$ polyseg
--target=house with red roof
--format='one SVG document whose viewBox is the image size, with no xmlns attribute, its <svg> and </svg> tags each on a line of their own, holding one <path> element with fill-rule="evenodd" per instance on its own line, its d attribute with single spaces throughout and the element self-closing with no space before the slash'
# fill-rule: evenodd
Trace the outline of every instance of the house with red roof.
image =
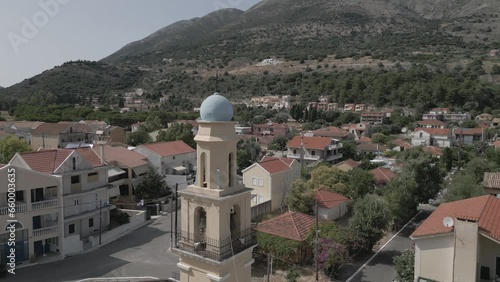
<svg viewBox="0 0 500 282">
<path fill-rule="evenodd" d="M 289 158 L 298 160 L 302 162 L 304 166 L 313 166 L 321 162 L 327 162 L 333 164 L 337 163 L 342 159 L 343 155 L 341 151 L 343 144 L 338 140 L 326 137 L 318 137 L 296 136 L 291 140 L 289 141 L 287 147 L 288 147 L 287 156 Z"/>
<path fill-rule="evenodd" d="M 360 163 L 355 161 L 351 159 L 347 159 L 347 160 L 340 162 L 334 166 L 341 170 L 345 172 L 351 171 L 353 169 L 361 165 L 360 164 Z"/>
<path fill-rule="evenodd" d="M 31 132 L 31 146 L 33 150 L 38 150 L 39 148 L 48 149 L 66 148 L 67 144 L 92 144 L 93 140 L 93 132 L 90 126 L 77 122 L 60 122 L 58 123 L 43 123 Z"/>
<path fill-rule="evenodd" d="M 500 199 L 491 195 L 487 195 L 478 197 L 442 204 L 409 236 L 415 242 L 415 266 L 414 271 L 415 281 L 496 281 L 500 275 Z"/>
<path fill-rule="evenodd" d="M 63 258 L 66 253 L 67 249 L 63 244 L 63 222 L 61 206 L 63 202 L 62 177 L 39 172 L 30 169 L 12 165 L 0 165 L 0 177 L 5 184 L 0 185 L 0 220 L 2 224 L 0 234 L 2 244 L 7 247 L 7 240 L 11 234 L 6 227 L 10 225 L 8 221 L 14 219 L 15 232 L 16 250 L 15 255 L 16 263 L 23 263 L 33 257 L 40 257 L 44 255 L 43 250 L 50 256 Z M 8 179 L 15 179 L 15 199 L 8 190 L 12 191 L 7 184 Z M 4 265 L 8 262 L 6 258 L 7 249 L 0 248 L 5 251 L 0 258 L 0 265 Z M 15 201 L 15 208 L 11 206 L 9 212 L 9 204 Z M 12 211 L 16 218 L 9 217 Z"/>
<path fill-rule="evenodd" d="M 460 143 L 458 144 L 472 145 L 476 142 L 480 142 L 485 141 L 485 129 L 483 128 L 455 128 L 453 131 L 453 135 L 455 142 Z"/>
<path fill-rule="evenodd" d="M 378 167 L 378 168 L 372 170 L 369 172 L 373 175 L 375 184 L 377 186 L 383 186 L 385 185 L 394 178 L 396 177 L 396 174 L 390 170 L 382 167 Z"/>
<path fill-rule="evenodd" d="M 276 136 L 289 137 L 291 133 L 291 131 L 289 125 L 270 122 L 262 124 L 257 124 L 253 125 L 252 130 L 252 134 L 256 136 L 259 136 L 268 135 L 276 137 Z"/>
<path fill-rule="evenodd" d="M 410 143 L 402 139 L 396 139 L 391 141 L 391 144 L 395 146 L 391 149 L 394 151 L 398 151 L 401 152 L 405 150 L 409 149 L 413 147 Z"/>
<path fill-rule="evenodd" d="M 295 257 L 290 257 L 290 261 L 300 262 L 311 257 L 313 253 L 310 244 L 307 243 L 307 238 L 315 224 L 316 217 L 293 211 L 292 212 L 288 212 L 258 224 L 255 229 L 260 232 L 275 236 L 294 241 L 299 242 L 300 246 L 297 250 Z M 321 222 L 325 222 L 321 218 Z"/>
<path fill-rule="evenodd" d="M 440 128 L 442 129 L 446 127 L 446 123 L 440 120 L 434 119 L 428 119 L 426 120 L 417 121 L 416 123 L 416 127 L 419 128 Z"/>
<path fill-rule="evenodd" d="M 435 146 L 443 148 L 450 147 L 453 143 L 452 138 L 451 129 L 445 128 L 417 128 L 411 135 L 411 146 Z"/>
<path fill-rule="evenodd" d="M 180 190 L 188 186 L 187 185 L 194 183 L 193 172 L 196 165 L 196 150 L 191 147 L 181 140 L 175 141 L 165 142 L 145 144 L 139 146 L 133 149 L 133 151 L 145 156 L 148 160 L 151 166 L 155 168 L 159 174 L 165 176 L 165 179 L 168 185 L 172 187 L 179 183 Z"/>
<path fill-rule="evenodd" d="M 318 203 L 318 212 L 319 218 L 326 220 L 334 220 L 340 218 L 346 214 L 348 210 L 347 205 L 349 199 L 343 195 L 321 189 L 318 189 L 315 195 L 315 199 Z"/>
<path fill-rule="evenodd" d="M 102 213 L 102 228 L 106 228 L 110 222 L 110 210 L 115 207 L 109 204 L 109 199 L 119 193 L 117 188 L 108 186 L 108 168 L 103 160 L 90 148 L 81 148 L 77 149 L 60 149 L 42 150 L 31 152 L 17 153 L 8 164 L 33 171 L 46 175 L 58 176 L 61 180 L 61 186 L 62 202 L 57 203 L 59 207 L 63 207 L 63 214 L 58 219 L 53 215 L 33 215 L 33 222 L 27 223 L 33 225 L 33 229 L 41 229 L 38 239 L 49 239 L 42 229 L 49 233 L 55 231 L 49 227 L 60 224 L 57 234 L 65 234 L 62 243 L 66 250 L 66 254 L 82 252 L 86 243 L 86 247 L 91 247 L 92 241 L 87 239 L 95 234 L 99 229 L 98 222 Z M 52 190 L 42 185 L 40 189 L 33 189 L 30 195 L 25 195 L 25 199 L 29 198 L 32 203 L 36 202 L 43 206 L 51 203 L 43 204 L 53 194 Z"/>
<path fill-rule="evenodd" d="M 289 191 L 293 182 L 301 177 L 301 166 L 297 159 L 281 158 L 265 156 L 261 161 L 253 164 L 242 171 L 243 177 L 243 182 L 246 187 L 252 189 L 252 196 L 251 203 L 252 207 L 271 201 L 271 210 L 274 211 L 286 205 L 286 198 L 288 197 Z"/>
<path fill-rule="evenodd" d="M 149 168 L 149 163 L 147 157 L 138 153 L 121 146 L 114 147 L 109 145 L 99 146 L 101 145 L 93 147 L 93 151 L 101 158 L 103 158 L 108 168 L 108 178 L 109 184 L 117 187 L 120 196 L 132 196 L 135 188 L 141 183 L 143 176 Z"/>
</svg>

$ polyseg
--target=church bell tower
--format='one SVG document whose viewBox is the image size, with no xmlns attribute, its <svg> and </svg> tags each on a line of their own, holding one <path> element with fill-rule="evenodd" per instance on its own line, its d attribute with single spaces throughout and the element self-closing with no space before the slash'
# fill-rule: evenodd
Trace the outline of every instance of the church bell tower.
<svg viewBox="0 0 500 282">
<path fill-rule="evenodd" d="M 194 139 L 197 143 L 197 171 L 195 184 L 189 186 L 186 190 L 179 192 L 181 199 L 181 224 L 172 250 L 180 256 L 179 264 L 181 282 L 210 282 L 223 281 L 246 282 L 251 280 L 252 251 L 256 244 L 255 234 L 251 227 L 251 192 L 236 180 L 236 155 L 238 138 L 232 121 L 233 113 L 232 104 L 224 97 L 216 93 L 204 101 L 200 109 L 201 119 L 197 135 Z"/>
</svg>

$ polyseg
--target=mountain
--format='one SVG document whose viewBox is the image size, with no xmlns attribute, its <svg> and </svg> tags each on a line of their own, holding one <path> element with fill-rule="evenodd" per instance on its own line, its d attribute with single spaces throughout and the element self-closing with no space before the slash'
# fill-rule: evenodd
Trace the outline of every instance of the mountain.
<svg viewBox="0 0 500 282">
<path fill-rule="evenodd" d="M 263 78 L 266 72 L 252 69 L 256 62 L 269 57 L 277 58 L 287 63 L 266 71 L 278 73 L 282 76 L 307 71 L 333 72 L 325 65 L 345 65 L 344 70 L 354 66 L 371 66 L 398 62 L 407 66 L 416 63 L 426 64 L 432 69 L 453 68 L 459 63 L 463 68 L 476 59 L 483 58 L 488 50 L 500 48 L 500 43 L 494 43 L 500 36 L 500 1 L 494 0 L 264 0 L 245 12 L 235 9 L 222 9 L 199 18 L 177 22 L 161 29 L 147 37 L 129 44 L 97 63 L 73 62 L 60 66 L 5 89 L 0 89 L 0 97 L 31 97 L 45 95 L 46 99 L 60 103 L 74 103 L 90 96 L 101 96 L 103 101 L 113 101 L 114 93 L 122 93 L 133 87 L 141 87 L 155 96 L 172 93 L 191 97 L 211 91 L 213 81 L 206 81 L 218 71 L 224 72 L 224 76 L 235 75 L 239 76 L 252 75 L 252 92 L 262 88 L 258 78 Z M 264 92 L 281 82 L 277 81 L 267 82 Z M 251 79 L 243 78 L 240 84 L 233 87 L 243 87 Z"/>
<path fill-rule="evenodd" d="M 243 11 L 236 9 L 223 9 L 211 13 L 203 17 L 189 20 L 180 21 L 159 30 L 144 39 L 130 43 L 115 53 L 103 59 L 102 61 L 110 63 L 127 60 L 131 57 L 137 57 L 144 53 L 154 53 L 161 52 L 163 47 L 172 44 L 181 43 L 188 41 L 199 40 L 219 29 L 237 20 L 242 15 Z"/>
<path fill-rule="evenodd" d="M 0 89 L 0 97 L 14 97 L 22 99 L 35 97 L 35 102 L 38 99 L 47 100 L 51 103 L 78 103 L 87 97 L 102 97 L 106 94 L 111 94 L 115 91 L 130 89 L 142 76 L 143 72 L 134 67 L 111 66 L 100 62 L 78 61 L 66 63 L 7 88 Z"/>
</svg>

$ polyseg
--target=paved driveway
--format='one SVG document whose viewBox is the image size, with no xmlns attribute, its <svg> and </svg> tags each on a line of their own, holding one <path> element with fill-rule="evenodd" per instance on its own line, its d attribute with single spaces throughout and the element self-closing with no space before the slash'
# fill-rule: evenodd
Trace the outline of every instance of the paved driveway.
<svg viewBox="0 0 500 282">
<path fill-rule="evenodd" d="M 8 282 L 12 281 L 27 282 L 43 281 L 44 282 L 73 281 L 87 278 L 106 277 L 147 277 L 168 278 L 172 276 L 172 272 L 177 270 L 178 257 L 168 251 L 170 244 L 170 216 L 163 216 L 153 221 L 148 225 L 132 232 L 92 252 L 86 254 L 70 257 L 60 261 L 21 268 L 17 270 L 15 275 L 8 275 L 6 279 L 1 280 Z"/>
<path fill-rule="evenodd" d="M 400 255 L 404 250 L 408 249 L 412 246 L 412 242 L 409 237 L 422 221 L 426 219 L 430 215 L 430 211 L 423 211 L 413 220 L 389 243 L 373 258 L 373 260 L 364 267 L 353 277 L 348 280 L 347 279 L 356 272 L 352 267 L 348 268 L 345 272 L 344 270 L 339 281 L 362 282 L 391 282 L 396 276 L 396 272 L 394 268 L 393 261 L 394 257 Z M 366 256 L 358 259 L 357 262 L 353 264 L 358 268 L 362 266 L 363 262 L 370 259 Z"/>
</svg>

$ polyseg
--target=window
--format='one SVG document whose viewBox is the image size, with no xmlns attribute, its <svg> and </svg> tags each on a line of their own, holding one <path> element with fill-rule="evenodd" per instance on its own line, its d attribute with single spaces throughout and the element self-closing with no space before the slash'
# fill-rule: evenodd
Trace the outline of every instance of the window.
<svg viewBox="0 0 500 282">
<path fill-rule="evenodd" d="M 293 152 L 294 156 L 295 155 L 297 154 L 297 150 L 294 149 Z"/>
<path fill-rule="evenodd" d="M 263 179 L 264 178 L 258 178 L 258 185 L 262 187 L 263 185 L 264 187 Z"/>
<path fill-rule="evenodd" d="M 175 160 L 175 156 L 173 156 L 172 159 Z"/>
<path fill-rule="evenodd" d="M 73 157 L 72 160 L 72 166 L 73 170 L 76 170 L 76 158 Z"/>
<path fill-rule="evenodd" d="M 93 173 L 88 173 L 88 179 L 87 177 L 88 182 L 95 182 L 99 180 L 99 177 L 97 172 L 91 172 Z"/>
<path fill-rule="evenodd" d="M 253 186 L 257 186 L 258 185 L 258 181 L 256 177 L 252 177 L 252 184 Z"/>
<path fill-rule="evenodd" d="M 94 226 L 94 220 L 95 219 L 91 218 L 89 220 L 89 228 Z"/>
<path fill-rule="evenodd" d="M 313 156 L 317 155 L 316 154 L 316 153 L 313 149 L 311 152 L 312 157 Z"/>
<path fill-rule="evenodd" d="M 74 206 L 79 205 L 79 200 L 74 200 L 74 205 L 76 205 Z"/>
<path fill-rule="evenodd" d="M 80 183 L 80 176 L 78 175 L 74 176 L 72 176 L 71 179 L 71 184 L 76 184 Z"/>
<path fill-rule="evenodd" d="M 419 138 L 422 138 L 423 136 L 423 134 L 421 132 L 419 135 Z"/>
<path fill-rule="evenodd" d="M 67 233 L 71 234 L 75 233 L 75 224 L 71 224 L 67 227 L 69 227 L 69 232 Z"/>
</svg>

